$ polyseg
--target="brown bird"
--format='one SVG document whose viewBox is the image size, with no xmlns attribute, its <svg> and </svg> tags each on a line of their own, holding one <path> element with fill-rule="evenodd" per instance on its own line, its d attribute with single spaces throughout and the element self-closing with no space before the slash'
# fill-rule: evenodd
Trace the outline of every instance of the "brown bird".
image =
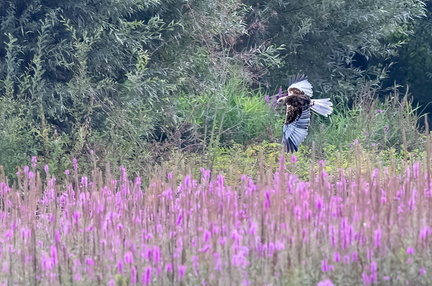
<svg viewBox="0 0 432 286">
<path fill-rule="evenodd" d="M 329 98 L 317 99 L 312 100 L 311 98 L 313 95 L 312 86 L 309 82 L 307 76 L 302 75 L 296 77 L 288 88 L 288 95 L 278 99 L 277 103 L 286 105 L 286 118 L 283 128 L 282 143 L 285 147 L 286 151 L 291 152 L 298 151 L 298 147 L 305 139 L 308 133 L 308 128 L 310 124 L 310 111 L 311 109 L 319 114 L 327 117 L 332 111 L 332 104 Z"/>
</svg>

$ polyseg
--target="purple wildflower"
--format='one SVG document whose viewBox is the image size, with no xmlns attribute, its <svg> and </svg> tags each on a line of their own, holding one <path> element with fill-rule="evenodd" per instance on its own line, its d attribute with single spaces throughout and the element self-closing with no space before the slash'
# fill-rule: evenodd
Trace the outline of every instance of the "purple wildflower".
<svg viewBox="0 0 432 286">
<path fill-rule="evenodd" d="M 152 270 L 150 266 L 148 266 L 145 271 L 143 275 L 143 281 L 141 281 L 145 284 L 143 285 L 149 285 L 151 282 L 151 270 Z"/>
<path fill-rule="evenodd" d="M 328 264 L 327 260 L 322 260 L 321 263 L 321 270 L 324 272 L 328 272 L 329 270 Z"/>
<path fill-rule="evenodd" d="M 389 125 L 385 126 L 384 130 L 386 134 L 389 132 L 389 126 L 387 126 Z"/>
<path fill-rule="evenodd" d="M 326 280 L 318 282 L 317 286 L 334 286 L 333 282 L 329 279 L 326 279 Z"/>
<path fill-rule="evenodd" d="M 94 260 L 91 258 L 85 258 L 85 263 L 89 266 L 93 266 L 94 264 Z"/>
<path fill-rule="evenodd" d="M 187 266 L 185 265 L 180 265 L 178 268 L 178 275 L 181 280 L 184 276 L 186 272 Z"/>
<path fill-rule="evenodd" d="M 379 229 L 375 230 L 375 247 L 378 248 L 380 247 L 381 243 L 381 231 L 382 230 Z"/>
<path fill-rule="evenodd" d="M 132 264 L 133 264 L 134 259 L 133 257 L 133 253 L 129 251 L 124 254 L 124 259 L 125 263 Z"/>
<path fill-rule="evenodd" d="M 406 250 L 407 254 L 411 255 L 414 254 L 414 248 L 410 247 L 409 246 Z"/>
</svg>

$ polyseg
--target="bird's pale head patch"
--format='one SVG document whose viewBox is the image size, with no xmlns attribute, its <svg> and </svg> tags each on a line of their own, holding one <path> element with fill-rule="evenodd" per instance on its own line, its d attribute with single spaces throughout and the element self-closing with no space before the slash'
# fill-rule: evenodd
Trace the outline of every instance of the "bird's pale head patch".
<svg viewBox="0 0 432 286">
<path fill-rule="evenodd" d="M 277 100 L 278 105 L 279 104 L 285 104 L 288 96 L 285 96 L 280 98 Z"/>
</svg>

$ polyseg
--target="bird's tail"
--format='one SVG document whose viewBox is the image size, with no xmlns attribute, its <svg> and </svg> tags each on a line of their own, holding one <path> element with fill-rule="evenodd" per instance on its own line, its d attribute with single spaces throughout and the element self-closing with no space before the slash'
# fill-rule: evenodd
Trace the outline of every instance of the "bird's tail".
<svg viewBox="0 0 432 286">
<path fill-rule="evenodd" d="M 332 102 L 330 102 L 330 98 L 324 98 L 322 99 L 316 99 L 312 100 L 312 102 L 311 109 L 321 115 L 322 115 L 326 117 L 332 113 L 333 109 L 331 106 L 333 106 Z"/>
</svg>

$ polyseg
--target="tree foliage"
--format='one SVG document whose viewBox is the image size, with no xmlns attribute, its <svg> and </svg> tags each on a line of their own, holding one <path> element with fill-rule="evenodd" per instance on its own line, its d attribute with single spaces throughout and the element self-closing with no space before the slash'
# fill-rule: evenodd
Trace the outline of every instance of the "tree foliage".
<svg viewBox="0 0 432 286">
<path fill-rule="evenodd" d="M 88 1 L 18 0 L 0 2 L 0 134 L 0 163 L 10 169 L 22 164 L 29 155 L 38 155 L 53 166 L 69 164 L 70 158 L 87 154 L 92 149 L 103 158 L 110 158 L 116 162 L 135 161 L 138 169 L 160 156 L 159 149 L 181 148 L 185 144 L 200 142 L 203 146 L 224 141 L 224 145 L 274 139 L 276 123 L 264 124 L 275 116 L 264 103 L 262 90 L 250 92 L 249 88 L 260 86 L 274 91 L 285 84 L 287 75 L 300 72 L 309 73 L 316 91 L 334 94 L 342 91 L 345 98 L 350 96 L 357 83 L 369 80 L 380 80 L 385 74 L 385 59 L 394 54 L 415 28 L 414 21 L 424 14 L 424 1 L 412 0 L 319 1 L 237 0 L 110 0 Z M 152 142 L 165 140 L 170 144 L 159 148 Z"/>
<path fill-rule="evenodd" d="M 5 44 L 0 68 L 2 97 L 20 104 L 17 108 L 25 117 L 27 133 L 32 135 L 32 140 L 38 155 L 56 157 L 52 152 L 66 150 L 75 156 L 89 149 L 96 134 L 101 137 L 98 142 L 117 142 L 116 137 L 121 136 L 123 140 L 137 142 L 150 136 L 154 128 L 152 124 L 143 125 L 141 121 L 134 120 L 143 109 L 148 111 L 142 121 L 158 121 L 162 116 L 156 112 L 149 113 L 151 109 L 157 110 L 166 105 L 165 95 L 176 87 L 162 76 L 166 71 L 159 69 L 157 63 L 151 60 L 151 54 L 156 52 L 163 45 L 164 39 L 175 27 L 175 22 L 167 22 L 158 16 L 160 2 L 156 0 L 104 1 L 39 1 L 7 2 L 2 11 L 1 39 Z M 61 142 L 62 147 L 57 149 L 52 146 L 56 142 Z M 30 152 L 26 147 L 22 152 Z"/>
<path fill-rule="evenodd" d="M 426 112 L 432 112 L 432 107 L 430 97 L 430 91 L 432 88 L 432 38 L 432 1 L 426 1 L 427 5 L 427 17 L 422 18 L 415 22 L 412 26 L 413 33 L 409 35 L 397 34 L 393 36 L 399 40 L 403 40 L 405 43 L 398 51 L 397 55 L 389 59 L 393 64 L 390 70 L 390 79 L 387 84 L 392 85 L 394 81 L 402 85 L 409 90 L 416 102 L 418 102 Z"/>
<path fill-rule="evenodd" d="M 410 24 L 416 19 L 424 15 L 424 5 L 422 1 L 412 0 L 374 0 L 358 1 L 338 0 L 332 1 L 322 0 L 290 1 L 268 0 L 262 1 L 248 0 L 244 1 L 253 8 L 249 16 L 250 28 L 250 42 L 259 43 L 270 40 L 277 45 L 284 44 L 286 48 L 284 54 L 285 65 L 272 74 L 267 83 L 273 86 L 285 82 L 288 75 L 300 72 L 307 74 L 312 78 L 317 88 L 324 92 L 334 92 L 338 90 L 349 91 L 357 80 L 363 80 L 365 76 L 370 79 L 383 79 L 385 68 L 382 64 L 383 60 L 395 53 L 402 42 L 392 40 L 395 33 L 404 34 L 410 33 Z"/>
</svg>

